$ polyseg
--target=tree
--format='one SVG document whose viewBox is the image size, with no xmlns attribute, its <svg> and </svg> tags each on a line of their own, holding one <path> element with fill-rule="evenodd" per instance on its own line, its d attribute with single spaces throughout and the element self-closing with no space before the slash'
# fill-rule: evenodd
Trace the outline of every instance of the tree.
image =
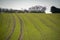
<svg viewBox="0 0 60 40">
<path fill-rule="evenodd" d="M 43 7 L 41 10 L 41 12 L 45 13 L 46 7 Z"/>
<path fill-rule="evenodd" d="M 35 6 L 29 8 L 29 12 L 38 13 L 45 13 L 46 9 L 47 8 L 39 5 Z"/>
<path fill-rule="evenodd" d="M 24 9 L 24 13 L 28 13 L 28 10 Z"/>
<path fill-rule="evenodd" d="M 0 11 L 1 13 L 1 9 L 0 7 Z"/>
<path fill-rule="evenodd" d="M 51 12 L 54 13 L 60 13 L 60 8 L 57 8 L 54 6 L 51 7 Z"/>
</svg>

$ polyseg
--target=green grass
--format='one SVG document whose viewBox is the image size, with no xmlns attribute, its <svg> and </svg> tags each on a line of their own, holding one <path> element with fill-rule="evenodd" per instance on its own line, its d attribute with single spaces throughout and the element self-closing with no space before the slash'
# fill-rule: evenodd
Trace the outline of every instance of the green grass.
<svg viewBox="0 0 60 40">
<path fill-rule="evenodd" d="M 60 40 L 60 14 L 57 13 L 57 14 L 38 14 L 38 13 L 36 14 L 36 13 L 32 13 L 31 14 L 29 13 L 27 14 L 26 12 L 25 14 L 21 13 L 20 14 L 19 13 L 12 13 L 13 14 L 3 13 L 3 14 L 0 14 L 0 40 L 7 40 L 8 39 L 8 40 L 19 40 L 19 37 L 21 40 Z M 22 28 L 22 29 L 21 28 Z M 21 35 L 20 35 L 21 34 Z M 20 37 L 21 36 L 21 37 Z"/>
</svg>

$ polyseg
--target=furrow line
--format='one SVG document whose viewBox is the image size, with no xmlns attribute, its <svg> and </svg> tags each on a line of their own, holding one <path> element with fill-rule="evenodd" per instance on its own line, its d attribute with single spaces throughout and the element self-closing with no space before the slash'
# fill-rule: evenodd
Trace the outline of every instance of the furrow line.
<svg viewBox="0 0 60 40">
<path fill-rule="evenodd" d="M 22 40 L 23 38 L 23 23 L 24 25 L 22 18 L 21 20 L 21 16 L 20 18 L 16 13 L 16 15 L 18 18 L 20 22 L 20 27 L 21 25 L 20 30 L 20 34 L 18 40 Z"/>
<path fill-rule="evenodd" d="M 14 31 L 16 23 L 14 16 L 11 14 L 13 19 L 13 26 L 11 27 L 13 27 L 10 33 L 6 39 L 7 40 L 9 40 L 11 37 Z"/>
<path fill-rule="evenodd" d="M 48 25 L 46 21 L 45 20 L 41 18 L 36 16 L 37 15 L 33 15 L 36 17 L 44 24 L 48 27 L 54 30 L 55 31 L 57 31 L 60 30 L 55 27 L 51 25 Z M 55 22 L 50 19 L 48 17 L 48 21 L 49 20 L 53 22 Z M 57 23 L 55 23 L 55 24 L 56 24 Z"/>
<path fill-rule="evenodd" d="M 40 26 L 35 22 L 34 23 L 34 19 L 33 21 L 28 15 L 27 17 L 31 22 L 34 26 L 40 33 L 41 35 L 40 34 L 41 38 L 40 40 L 41 40 L 45 39 L 42 37 L 45 37 L 43 36 L 47 34 L 45 34 L 44 34 Z"/>
</svg>

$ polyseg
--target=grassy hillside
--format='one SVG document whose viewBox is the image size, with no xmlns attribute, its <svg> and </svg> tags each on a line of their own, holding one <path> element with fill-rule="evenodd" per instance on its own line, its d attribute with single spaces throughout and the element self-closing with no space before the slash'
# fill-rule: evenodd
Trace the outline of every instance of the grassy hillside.
<svg viewBox="0 0 60 40">
<path fill-rule="evenodd" d="M 30 14 L 31 13 L 26 14 L 25 12 L 25 14 L 19 13 L 21 14 L 17 13 L 14 13 L 10 14 L 4 13 L 5 14 L 0 14 L 0 40 L 60 40 L 60 14 L 40 14 L 32 13 Z"/>
</svg>

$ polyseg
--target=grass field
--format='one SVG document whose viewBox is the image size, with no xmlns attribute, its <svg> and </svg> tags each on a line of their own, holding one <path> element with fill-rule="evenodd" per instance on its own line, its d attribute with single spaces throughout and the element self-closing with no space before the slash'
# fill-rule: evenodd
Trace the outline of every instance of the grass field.
<svg viewBox="0 0 60 40">
<path fill-rule="evenodd" d="M 10 13 L 12 14 L 7 13 L 3 13 L 1 14 L 0 15 L 0 40 L 60 40 L 60 14 L 42 14 L 36 13 L 38 14 L 34 13 L 27 13 L 29 14 L 25 13 L 26 14 L 20 13 L 21 14 L 17 13 Z"/>
</svg>

